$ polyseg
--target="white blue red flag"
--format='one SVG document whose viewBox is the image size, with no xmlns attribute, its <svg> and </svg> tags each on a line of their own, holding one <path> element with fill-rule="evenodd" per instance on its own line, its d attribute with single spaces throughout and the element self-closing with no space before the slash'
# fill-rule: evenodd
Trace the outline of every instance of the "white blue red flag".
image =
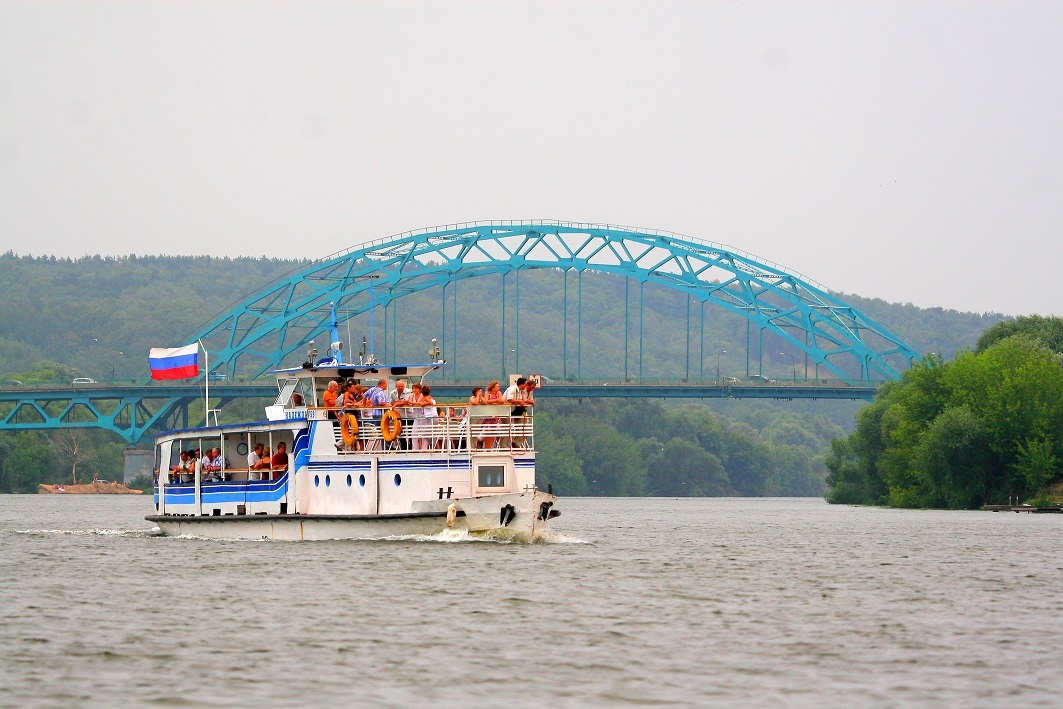
<svg viewBox="0 0 1063 709">
<path fill-rule="evenodd" d="M 149 353 L 149 363 L 152 379 L 159 380 L 165 380 L 195 378 L 199 375 L 198 360 L 199 342 L 184 347 L 174 348 L 152 348 Z"/>
</svg>

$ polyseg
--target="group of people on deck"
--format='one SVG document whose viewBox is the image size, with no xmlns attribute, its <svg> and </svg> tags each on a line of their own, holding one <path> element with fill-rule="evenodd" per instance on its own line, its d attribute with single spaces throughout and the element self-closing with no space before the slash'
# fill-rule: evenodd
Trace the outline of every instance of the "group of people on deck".
<svg viewBox="0 0 1063 709">
<path fill-rule="evenodd" d="M 181 483 L 183 475 L 187 481 L 193 480 L 198 469 L 204 482 L 220 482 L 224 480 L 223 471 L 232 467 L 226 464 L 218 447 L 205 449 L 201 456 L 200 449 L 181 450 L 178 463 L 170 468 L 172 483 Z M 286 450 L 286 443 L 282 441 L 277 446 L 277 453 L 271 456 L 268 448 L 262 443 L 257 443 L 247 457 L 249 471 L 270 471 L 263 474 L 265 479 L 276 478 L 287 469 L 288 457 Z"/>
<path fill-rule="evenodd" d="M 271 471 L 273 479 L 277 477 L 288 467 L 288 458 L 285 441 L 277 443 L 277 452 L 271 456 L 269 448 L 260 442 L 247 454 L 248 471 Z M 270 475 L 266 474 L 264 479 L 269 479 Z"/>
<path fill-rule="evenodd" d="M 376 436 L 384 410 L 393 409 L 399 413 L 403 430 L 412 432 L 407 436 L 402 436 L 391 444 L 398 450 L 428 451 L 437 449 L 442 444 L 435 432 L 435 420 L 441 417 L 458 417 L 467 422 L 469 409 L 459 413 L 452 407 L 440 407 L 432 396 L 430 385 L 417 382 L 408 388 L 405 380 L 397 379 L 394 390 L 388 391 L 388 380 L 381 378 L 374 387 L 367 388 L 353 379 L 330 381 L 321 401 L 331 417 L 341 419 L 347 415 L 356 416 L 360 429 L 369 427 L 352 445 L 336 444 L 339 450 L 372 450 L 381 443 Z M 533 392 L 536 387 L 536 381 L 520 377 L 503 393 L 498 381 L 490 381 L 485 391 L 483 387 L 474 388 L 468 401 L 469 406 L 492 405 L 511 405 L 513 417 L 524 417 L 534 402 Z M 477 448 L 493 448 L 499 436 L 486 435 L 477 439 Z M 483 421 L 485 431 L 497 426 L 500 418 L 488 418 Z"/>
</svg>

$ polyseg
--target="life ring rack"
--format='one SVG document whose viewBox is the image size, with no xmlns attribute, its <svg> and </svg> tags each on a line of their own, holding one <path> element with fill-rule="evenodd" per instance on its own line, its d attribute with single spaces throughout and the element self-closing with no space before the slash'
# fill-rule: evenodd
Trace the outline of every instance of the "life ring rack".
<svg viewBox="0 0 1063 709">
<path fill-rule="evenodd" d="M 380 423 L 382 436 L 384 441 L 389 443 L 395 441 L 400 435 L 402 428 L 401 416 L 394 409 L 390 409 L 383 412 Z"/>
<path fill-rule="evenodd" d="M 357 418 L 354 414 L 348 413 L 342 416 L 341 428 L 341 432 L 344 443 L 348 446 L 353 446 L 357 438 L 359 427 Z"/>
</svg>

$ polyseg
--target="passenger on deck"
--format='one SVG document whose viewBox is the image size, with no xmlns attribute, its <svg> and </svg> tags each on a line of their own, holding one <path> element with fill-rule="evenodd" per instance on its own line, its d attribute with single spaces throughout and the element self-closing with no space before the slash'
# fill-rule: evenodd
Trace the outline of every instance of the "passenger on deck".
<svg viewBox="0 0 1063 709">
<path fill-rule="evenodd" d="M 421 397 L 418 399 L 413 426 L 414 450 L 423 451 L 431 450 L 433 446 L 433 432 L 438 414 L 437 405 L 431 394 L 431 388 L 427 385 L 421 385 Z"/>
<path fill-rule="evenodd" d="M 507 403 L 514 405 L 511 414 L 514 416 L 520 416 L 524 414 L 525 410 L 522 404 L 525 397 L 525 393 L 524 389 L 527 379 L 523 377 L 518 377 L 513 385 L 507 388 L 503 396 Z"/>
<path fill-rule="evenodd" d="M 364 421 L 368 426 L 365 436 L 369 439 L 368 450 L 380 450 L 380 423 L 384 408 L 388 407 L 390 403 L 386 379 L 382 378 L 377 381 L 377 386 L 370 388 L 365 395 L 365 403 L 369 410 L 364 417 Z"/>
<path fill-rule="evenodd" d="M 327 388 L 322 397 L 324 407 L 328 410 L 328 417 L 333 419 L 337 418 L 336 414 L 336 410 L 338 406 L 337 402 L 337 398 L 339 394 L 340 384 L 338 381 L 330 381 Z"/>
<path fill-rule="evenodd" d="M 528 378 L 523 388 L 523 395 L 522 404 L 526 409 L 535 405 L 533 393 L 537 386 L 536 381 Z"/>
<path fill-rule="evenodd" d="M 248 470 L 257 470 L 268 469 L 271 463 L 270 458 L 265 455 L 264 443 L 257 443 L 252 451 L 247 454 Z"/>
<path fill-rule="evenodd" d="M 518 408 L 521 409 L 520 418 L 513 423 L 519 426 L 520 434 L 515 436 L 514 447 L 523 447 L 526 439 L 525 433 L 528 425 L 527 418 L 528 414 L 535 403 L 533 393 L 537 385 L 535 380 L 528 379 L 523 386 L 521 400 L 522 404 L 514 409 L 515 415 Z"/>
<path fill-rule="evenodd" d="M 343 397 L 340 401 L 343 409 L 343 415 L 353 415 L 359 423 L 359 431 L 361 416 L 357 410 L 364 407 L 364 403 L 361 391 L 362 387 L 351 379 L 339 387 Z M 359 436 L 350 447 L 345 444 L 339 450 L 351 450 L 356 451 L 362 449 L 362 442 Z"/>
<path fill-rule="evenodd" d="M 286 443 L 282 441 L 277 444 L 277 453 L 272 457 L 271 466 L 274 472 L 273 475 L 275 479 L 279 478 L 282 473 L 287 469 L 288 463 L 288 455 L 286 451 Z"/>
<path fill-rule="evenodd" d="M 411 392 L 406 390 L 406 380 L 400 379 L 396 381 L 395 389 L 389 393 L 389 403 L 396 408 L 401 418 L 401 429 L 407 431 L 407 437 L 412 430 L 412 426 L 413 420 L 410 416 L 409 409 L 402 405 L 407 404 L 411 396 Z M 409 438 L 402 437 L 400 432 L 400 437 L 389 445 L 393 448 L 397 448 L 401 450 L 408 450 L 410 447 L 409 442 Z"/>
<path fill-rule="evenodd" d="M 500 419 L 496 417 L 491 417 L 481 420 L 482 431 L 484 435 L 483 440 L 483 448 L 488 449 L 493 448 L 499 431 Z M 489 383 L 483 397 L 483 405 L 501 405 L 505 403 L 505 399 L 500 389 L 499 382 L 496 380 Z"/>
<path fill-rule="evenodd" d="M 469 407 L 483 405 L 484 402 L 483 387 L 474 387 L 468 401 Z M 471 425 L 471 408 L 466 409 L 464 428 Z M 481 429 L 474 446 L 480 449 L 483 445 L 483 434 Z M 464 443 L 464 436 L 461 441 Z"/>
<path fill-rule="evenodd" d="M 402 379 L 396 380 L 395 389 L 390 392 L 389 397 L 389 402 L 393 405 L 405 400 L 407 396 L 406 387 L 406 381 Z"/>
<path fill-rule="evenodd" d="M 180 451 L 179 462 L 173 466 L 170 467 L 169 472 L 179 472 L 183 470 L 187 461 L 188 457 L 187 451 Z"/>
<path fill-rule="evenodd" d="M 213 481 L 221 481 L 222 459 L 219 447 L 218 448 L 208 449 L 202 463 L 202 472 L 207 475 L 208 480 Z"/>
<path fill-rule="evenodd" d="M 172 474 L 171 479 L 173 483 L 180 483 L 182 474 L 194 473 L 194 468 L 189 451 L 181 451 L 178 463 L 169 469 Z"/>
</svg>

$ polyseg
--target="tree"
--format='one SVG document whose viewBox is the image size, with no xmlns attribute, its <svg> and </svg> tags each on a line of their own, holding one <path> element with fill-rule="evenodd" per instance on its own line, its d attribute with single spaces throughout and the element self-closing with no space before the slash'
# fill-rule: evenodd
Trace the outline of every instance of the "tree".
<svg viewBox="0 0 1063 709">
<path fill-rule="evenodd" d="M 1054 353 L 1040 341 L 1021 333 L 995 340 L 979 352 L 964 352 L 948 363 L 934 361 L 912 367 L 897 384 L 884 386 L 873 403 L 859 414 L 856 431 L 844 441 L 836 441 L 828 460 L 828 502 L 887 503 L 896 506 L 970 508 L 989 502 L 1002 502 L 1012 495 L 1037 492 L 1063 475 L 1054 452 L 1063 449 L 1063 372 Z"/>
<path fill-rule="evenodd" d="M 1059 353 L 1063 352 L 1063 317 L 1048 317 L 1037 315 L 1029 315 L 999 322 L 989 328 L 979 337 L 976 348 L 976 352 L 983 352 L 999 342 L 1010 337 L 1019 336 L 1026 336 L 1037 341 L 1054 352 Z"/>
<path fill-rule="evenodd" d="M 1025 481 L 1028 493 L 1035 494 L 1042 490 L 1053 478 L 1057 477 L 1059 470 L 1059 462 L 1052 449 L 1052 443 L 1047 439 L 1033 440 L 1028 440 L 1020 446 L 1016 467 L 1019 474 Z"/>
<path fill-rule="evenodd" d="M 91 460 L 95 457 L 91 447 L 86 444 L 85 435 L 78 429 L 65 429 L 55 433 L 51 440 L 57 456 L 70 466 L 72 484 L 78 484 L 77 468 L 79 463 Z"/>
<path fill-rule="evenodd" d="M 647 461 L 647 493 L 651 495 L 668 496 L 720 496 L 730 494 L 731 488 L 726 471 L 718 458 L 690 441 L 674 437 L 654 456 Z"/>
<path fill-rule="evenodd" d="M 537 482 L 541 489 L 551 484 L 556 495 L 579 496 L 587 492 L 587 481 L 582 471 L 583 462 L 577 454 L 572 438 L 567 436 L 559 436 L 548 427 L 536 433 L 536 446 L 539 451 L 536 460 Z"/>
<path fill-rule="evenodd" d="M 976 508 L 984 503 L 987 486 L 987 469 L 990 463 L 988 454 L 985 422 L 965 406 L 948 409 L 940 414 L 922 434 L 916 463 L 930 489 L 929 501 L 935 506 L 956 509 Z"/>
<path fill-rule="evenodd" d="M 43 436 L 35 432 L 23 432 L 15 436 L 14 450 L 5 457 L 3 464 L 3 476 L 9 492 L 28 493 L 36 493 L 41 482 L 47 479 L 54 464 L 51 448 Z"/>
</svg>

